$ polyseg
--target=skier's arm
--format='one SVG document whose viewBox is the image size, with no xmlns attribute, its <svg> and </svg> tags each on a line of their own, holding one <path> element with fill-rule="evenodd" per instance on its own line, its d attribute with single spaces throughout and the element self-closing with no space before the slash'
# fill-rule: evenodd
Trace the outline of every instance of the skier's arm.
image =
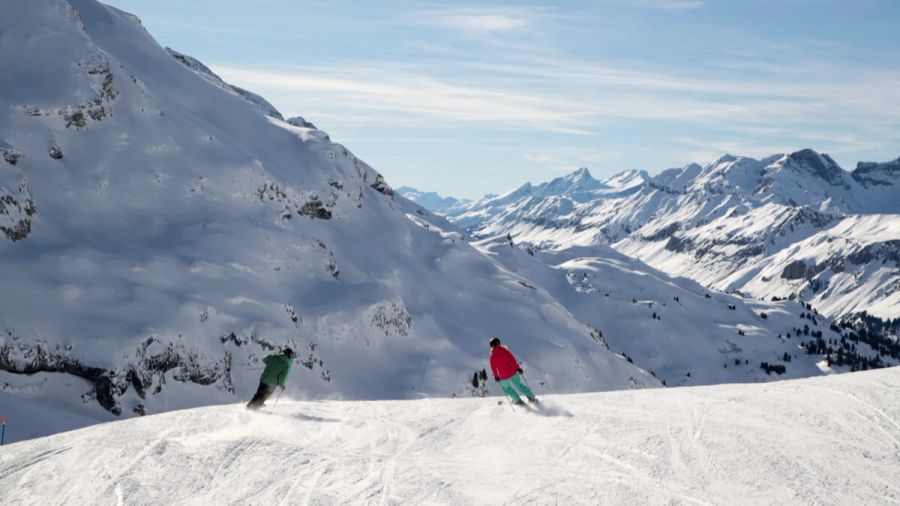
<svg viewBox="0 0 900 506">
<path fill-rule="evenodd" d="M 291 368 L 291 363 L 292 363 L 290 359 L 286 359 L 282 366 L 282 368 L 279 373 L 278 378 L 279 382 L 278 383 L 284 390 L 286 378 Z"/>
<path fill-rule="evenodd" d="M 508 364 L 510 368 L 511 369 L 515 369 L 519 372 L 521 372 L 521 369 L 515 357 L 512 353 L 509 353 L 508 360 Z"/>
</svg>

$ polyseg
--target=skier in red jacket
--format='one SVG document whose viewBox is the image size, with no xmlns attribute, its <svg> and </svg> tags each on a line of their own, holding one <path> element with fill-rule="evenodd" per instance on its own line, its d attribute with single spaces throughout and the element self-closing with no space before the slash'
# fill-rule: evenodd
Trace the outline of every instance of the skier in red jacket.
<svg viewBox="0 0 900 506">
<path fill-rule="evenodd" d="M 521 374 L 522 370 L 515 358 L 506 346 L 502 345 L 499 338 L 493 337 L 490 341 L 491 352 L 489 362 L 495 380 L 500 383 L 503 390 L 512 400 L 514 404 L 520 405 L 524 404 L 520 397 L 518 391 L 526 396 L 531 403 L 539 402 L 529 387 L 522 382 Z"/>
</svg>

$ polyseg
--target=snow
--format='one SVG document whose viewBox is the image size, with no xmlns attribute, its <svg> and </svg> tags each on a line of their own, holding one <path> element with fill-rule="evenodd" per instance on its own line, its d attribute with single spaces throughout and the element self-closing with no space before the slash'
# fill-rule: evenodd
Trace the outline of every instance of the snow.
<svg viewBox="0 0 900 506">
<path fill-rule="evenodd" d="M 405 401 L 313 402 L 284 399 L 262 413 L 248 413 L 239 405 L 200 408 L 105 424 L 3 447 L 0 453 L 0 484 L 6 503 L 27 504 L 597 504 L 898 504 L 900 493 L 900 368 L 775 383 L 545 396 L 545 407 L 513 409 L 498 397 L 479 399 L 425 399 Z"/>
</svg>

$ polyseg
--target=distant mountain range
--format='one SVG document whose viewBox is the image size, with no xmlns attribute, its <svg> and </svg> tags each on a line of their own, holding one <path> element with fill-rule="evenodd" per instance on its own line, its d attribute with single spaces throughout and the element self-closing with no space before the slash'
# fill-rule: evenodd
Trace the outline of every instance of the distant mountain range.
<svg viewBox="0 0 900 506">
<path fill-rule="evenodd" d="M 900 317 L 900 159 L 886 163 L 859 163 L 854 172 L 845 171 L 827 155 L 808 149 L 759 159 L 726 155 L 706 165 L 692 164 L 664 171 L 651 179 L 645 172 L 627 171 L 604 181 L 594 180 L 585 168 L 537 186 L 527 184 L 505 194 L 450 207 L 442 213 L 476 239 L 508 234 L 518 243 L 538 250 L 561 251 L 574 247 L 609 244 L 622 253 L 641 259 L 671 275 L 689 277 L 710 288 L 762 298 L 802 298 L 832 318 L 863 313 L 889 319 Z"/>
<path fill-rule="evenodd" d="M 465 229 L 476 237 L 486 237 L 506 232 L 505 225 L 526 216 L 530 219 L 539 219 L 541 215 L 560 216 L 574 208 L 574 204 L 587 202 L 600 198 L 613 198 L 625 196 L 638 190 L 641 185 L 650 178 L 645 171 L 625 171 L 602 181 L 595 180 L 587 168 L 581 168 L 574 172 L 538 185 L 526 183 L 517 189 L 501 195 L 489 195 L 474 201 L 457 199 L 453 197 L 443 197 L 433 192 L 424 192 L 408 187 L 398 188 L 398 193 L 433 212 L 448 216 L 452 222 Z"/>
<path fill-rule="evenodd" d="M 435 192 L 423 192 L 407 186 L 403 186 L 395 189 L 398 194 L 411 201 L 433 212 L 442 214 L 446 213 L 455 206 L 469 202 L 468 200 L 451 197 L 443 197 Z"/>
</svg>

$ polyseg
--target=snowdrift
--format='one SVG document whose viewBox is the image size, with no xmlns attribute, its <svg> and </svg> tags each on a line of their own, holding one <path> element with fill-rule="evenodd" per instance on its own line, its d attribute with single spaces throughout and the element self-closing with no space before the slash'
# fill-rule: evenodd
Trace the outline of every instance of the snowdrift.
<svg viewBox="0 0 900 506">
<path fill-rule="evenodd" d="M 264 413 L 247 413 L 240 405 L 200 408 L 110 423 L 0 448 L 0 488 L 9 504 L 693 504 L 897 504 L 900 492 L 900 369 L 892 369 L 773 383 L 546 396 L 543 409 L 512 409 L 497 398 L 382 401 L 281 402 Z"/>
</svg>

